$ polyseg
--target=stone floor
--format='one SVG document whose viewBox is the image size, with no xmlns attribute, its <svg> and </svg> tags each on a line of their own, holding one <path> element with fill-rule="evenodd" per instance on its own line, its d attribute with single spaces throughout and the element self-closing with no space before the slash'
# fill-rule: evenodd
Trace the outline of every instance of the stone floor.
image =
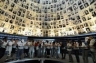
<svg viewBox="0 0 96 63">
<path fill-rule="evenodd" d="M 55 58 L 47 58 L 47 59 L 51 59 L 52 60 L 53 59 L 53 60 L 58 60 L 58 61 L 61 61 L 65 63 L 77 63 L 76 60 L 75 56 L 73 54 L 72 57 L 73 57 L 74 62 L 69 62 L 69 58 L 68 55 L 66 55 L 66 59 L 63 59 L 63 60 L 60 58 L 59 59 L 55 59 Z M 89 59 L 89 63 L 93 63 L 92 58 L 91 57 L 88 58 Z M 82 56 L 80 56 L 80 63 L 85 63 L 83 62 Z M 5 57 L 4 58 L 0 59 L 0 61 L 2 60 L 3 61 L 5 60 Z M 29 58 L 25 58 L 22 60 L 29 59 Z M 38 58 L 33 58 L 33 59 L 38 59 Z M 46 58 L 41 58 L 41 59 L 46 59 Z M 4 63 L 7 63 L 7 62 L 4 62 Z M 0 63 L 2 63 L 1 61 Z M 40 58 L 39 59 L 40 59 Z M 16 60 L 17 61 L 17 60 Z"/>
</svg>

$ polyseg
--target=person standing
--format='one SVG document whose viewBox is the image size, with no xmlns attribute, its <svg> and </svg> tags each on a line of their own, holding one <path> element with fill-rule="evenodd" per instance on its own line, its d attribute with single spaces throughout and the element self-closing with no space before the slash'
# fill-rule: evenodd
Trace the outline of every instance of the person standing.
<svg viewBox="0 0 96 63">
<path fill-rule="evenodd" d="M 28 44 L 29 40 L 28 39 L 25 43 L 24 48 L 24 56 L 25 58 L 29 56 L 28 51 L 29 53 L 29 48 Z"/>
<path fill-rule="evenodd" d="M 38 51 L 39 47 L 38 48 L 39 41 L 36 41 L 35 44 L 35 57 L 39 56 L 38 55 Z"/>
<path fill-rule="evenodd" d="M 90 41 L 89 46 L 90 46 L 91 56 L 93 60 L 94 63 L 96 63 L 96 43 L 95 39 L 91 36 L 89 36 Z"/>
<path fill-rule="evenodd" d="M 52 54 L 50 54 L 52 58 L 53 56 L 53 42 L 51 42 L 50 45 L 50 53 Z"/>
<path fill-rule="evenodd" d="M 11 39 L 8 43 L 7 46 L 6 51 L 8 51 L 8 61 L 10 59 L 11 55 L 13 42 L 15 40 Z"/>
<path fill-rule="evenodd" d="M 50 56 L 50 45 L 49 41 L 47 41 L 46 46 L 47 57 L 49 58 Z"/>
<path fill-rule="evenodd" d="M 72 53 L 72 44 L 70 40 L 68 41 L 67 42 L 67 49 L 69 56 L 69 62 L 73 62 Z"/>
<path fill-rule="evenodd" d="M 17 58 L 17 60 L 22 59 L 22 55 L 24 54 L 24 48 L 25 42 L 24 44 L 24 39 L 20 40 L 22 41 L 18 41 L 17 46 L 18 44 L 17 56 L 16 60 Z"/>
<path fill-rule="evenodd" d="M 46 43 L 42 42 L 43 46 L 42 47 L 42 57 L 45 57 L 45 44 Z"/>
<path fill-rule="evenodd" d="M 44 47 L 44 42 L 41 41 L 41 57 L 44 57 L 44 52 L 45 54 Z"/>
<path fill-rule="evenodd" d="M 6 60 L 7 56 L 8 51 L 7 53 L 6 48 L 8 44 L 7 38 L 8 39 L 7 37 L 4 37 L 1 44 L 1 52 L 0 50 L 1 54 L 0 53 L 1 57 L 0 62 L 2 63 Z"/>
<path fill-rule="evenodd" d="M 64 46 L 64 45 L 61 41 L 60 44 L 61 46 L 60 47 L 62 58 L 63 59 L 65 59 L 66 55 L 66 46 Z"/>
<path fill-rule="evenodd" d="M 61 58 L 59 57 L 60 55 L 60 46 L 61 46 L 59 42 L 57 44 L 57 58 Z"/>
<path fill-rule="evenodd" d="M 85 37 L 85 42 L 82 42 L 82 45 L 80 46 L 82 50 L 82 55 L 84 63 L 88 63 L 88 54 L 89 50 L 88 49 L 88 45 L 87 40 L 88 42 L 88 37 Z"/>
<path fill-rule="evenodd" d="M 56 53 L 55 52 L 55 40 L 53 43 L 53 56 L 54 58 Z"/>
<path fill-rule="evenodd" d="M 34 56 L 34 51 L 35 53 L 34 46 L 35 45 L 34 41 L 31 42 L 30 40 L 29 47 L 29 54 L 30 58 L 33 58 Z"/>
<path fill-rule="evenodd" d="M 57 42 L 55 42 L 55 58 L 59 58 L 60 50 L 60 44 Z"/>
<path fill-rule="evenodd" d="M 38 48 L 39 46 L 38 53 L 38 57 L 41 58 L 42 54 L 42 41 L 39 41 Z"/>
<path fill-rule="evenodd" d="M 73 47 L 75 56 L 78 63 L 80 63 L 79 54 L 79 46 L 78 42 L 75 42 L 74 40 Z"/>
<path fill-rule="evenodd" d="M 17 46 L 16 48 L 18 40 L 19 39 L 15 39 L 13 42 L 12 49 L 12 53 L 11 57 L 12 55 L 12 60 L 15 60 L 16 58 L 16 50 Z"/>
</svg>

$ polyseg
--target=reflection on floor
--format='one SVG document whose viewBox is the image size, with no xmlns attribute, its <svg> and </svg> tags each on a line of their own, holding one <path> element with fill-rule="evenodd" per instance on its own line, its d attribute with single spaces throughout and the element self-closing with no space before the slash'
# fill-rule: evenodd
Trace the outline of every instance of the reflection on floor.
<svg viewBox="0 0 96 63">
<path fill-rule="evenodd" d="M 73 62 L 69 62 L 69 58 L 67 54 L 66 56 L 66 59 L 61 60 L 63 59 L 59 58 L 61 59 L 56 59 L 54 60 L 59 60 L 64 62 L 65 63 L 71 63 Z M 89 62 L 89 63 L 93 63 L 92 58 L 90 57 L 88 58 Z M 76 60 L 75 56 L 73 55 L 72 54 L 74 62 L 72 63 L 77 63 Z M 80 58 L 80 63 L 84 63 L 81 55 Z M 53 58 L 48 58 L 51 59 L 55 59 Z M 5 59 L 4 57 L 3 60 Z M 25 59 L 26 59 L 26 58 L 25 57 Z M 27 59 L 28 59 L 28 58 L 27 57 Z M 0 63 L 1 63 L 1 62 L 0 61 Z"/>
</svg>

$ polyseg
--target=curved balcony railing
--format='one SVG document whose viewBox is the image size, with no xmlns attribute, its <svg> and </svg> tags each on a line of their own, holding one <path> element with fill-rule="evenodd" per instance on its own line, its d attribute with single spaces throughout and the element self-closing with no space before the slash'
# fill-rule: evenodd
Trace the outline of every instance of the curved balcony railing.
<svg viewBox="0 0 96 63">
<path fill-rule="evenodd" d="M 53 59 L 49 58 L 51 59 L 47 58 L 35 58 L 33 59 L 25 59 L 13 61 L 7 62 L 5 63 L 67 63 L 61 60 Z"/>
</svg>

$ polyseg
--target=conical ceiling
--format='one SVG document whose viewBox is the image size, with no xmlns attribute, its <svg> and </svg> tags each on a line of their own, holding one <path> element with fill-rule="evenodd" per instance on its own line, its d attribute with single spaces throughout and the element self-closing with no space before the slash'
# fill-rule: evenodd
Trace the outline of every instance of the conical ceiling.
<svg viewBox="0 0 96 63">
<path fill-rule="evenodd" d="M 55 37 L 68 36 L 72 36 L 81 34 L 85 34 L 93 32 L 96 32 L 96 0 L 0 0 L 0 32 L 2 32 L 12 34 L 17 34 L 21 35 L 30 36 L 49 37 Z"/>
</svg>

